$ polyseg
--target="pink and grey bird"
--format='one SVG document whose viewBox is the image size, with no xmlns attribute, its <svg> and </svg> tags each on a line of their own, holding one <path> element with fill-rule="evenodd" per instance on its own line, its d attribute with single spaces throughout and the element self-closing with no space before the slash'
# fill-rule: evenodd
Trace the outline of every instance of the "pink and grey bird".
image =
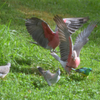
<svg viewBox="0 0 100 100">
<path fill-rule="evenodd" d="M 55 23 L 56 22 L 58 29 L 58 33 L 60 41 L 60 46 L 59 44 L 61 59 L 56 53 L 52 52 L 51 55 L 60 62 L 64 69 L 69 73 L 70 73 L 72 67 L 73 68 L 77 68 L 79 66 L 80 62 L 80 56 L 79 58 L 80 52 L 83 46 L 87 43 L 89 39 L 88 38 L 92 31 L 96 25 L 96 22 L 94 22 L 90 23 L 86 29 L 84 29 L 84 31 L 80 33 L 76 39 L 74 46 L 73 46 L 70 33 L 69 34 L 68 28 L 67 28 L 65 23 L 63 21 L 61 17 L 57 16 L 55 16 L 54 19 Z"/>
<path fill-rule="evenodd" d="M 26 20 L 26 25 L 25 23 L 28 32 L 29 32 L 32 37 L 36 43 L 34 44 L 37 44 L 43 47 L 44 48 L 52 50 L 51 49 L 55 50 L 54 49 L 59 45 L 59 42 L 58 31 L 54 32 L 53 31 L 46 22 L 38 18 L 34 17 L 31 18 Z M 73 33 L 81 27 L 82 25 L 83 24 L 88 21 L 89 18 L 88 17 L 85 17 L 81 18 L 65 18 L 64 20 L 68 29 L 69 33 L 73 34 L 71 33 Z"/>
</svg>

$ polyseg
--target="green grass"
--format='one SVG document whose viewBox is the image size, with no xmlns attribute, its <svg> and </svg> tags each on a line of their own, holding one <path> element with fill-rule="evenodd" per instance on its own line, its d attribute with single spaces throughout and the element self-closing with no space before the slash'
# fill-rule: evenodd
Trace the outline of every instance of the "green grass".
<svg viewBox="0 0 100 100">
<path fill-rule="evenodd" d="M 89 37 L 89 42 L 82 48 L 80 56 L 81 60 L 79 67 L 89 67 L 93 69 L 91 73 L 88 78 L 83 78 L 78 74 L 73 72 L 70 77 L 67 76 L 65 72 L 61 66 L 59 62 L 57 62 L 54 58 L 50 56 L 50 51 L 29 43 L 32 39 L 26 29 L 24 20 L 21 19 L 23 19 L 32 17 L 33 15 L 46 21 L 50 26 L 53 30 L 55 27 L 55 23 L 53 20 L 53 16 L 57 14 L 61 16 L 62 17 L 80 17 L 89 16 L 91 20 L 86 24 L 78 31 L 72 36 L 74 42 L 79 33 L 89 24 L 89 22 L 93 20 L 100 20 L 100 1 L 98 0 L 92 1 L 94 0 L 62 0 L 28 0 L 1 0 L 0 3 L 0 58 L 0 65 L 3 65 L 8 63 L 6 62 L 11 62 L 12 66 L 10 72 L 4 79 L 0 79 L 0 100 L 48 100 L 46 99 L 55 100 L 98 100 L 100 97 L 100 63 L 100 28 L 99 30 L 100 25 L 98 24 L 97 26 Z M 36 67 L 40 66 L 42 67 L 46 70 L 50 69 L 51 72 L 55 72 L 58 68 L 58 66 L 61 70 L 61 78 L 58 83 L 50 87 L 47 84 L 44 79 L 39 73 Z"/>
</svg>

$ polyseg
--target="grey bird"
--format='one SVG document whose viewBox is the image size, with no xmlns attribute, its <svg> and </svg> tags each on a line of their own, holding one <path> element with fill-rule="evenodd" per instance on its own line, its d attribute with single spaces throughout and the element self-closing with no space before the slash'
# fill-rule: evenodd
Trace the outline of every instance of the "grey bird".
<svg viewBox="0 0 100 100">
<path fill-rule="evenodd" d="M 53 84 L 58 82 L 60 78 L 60 73 L 61 73 L 59 68 L 55 74 L 54 74 L 49 71 L 50 70 L 44 71 L 41 67 L 37 67 L 39 71 L 43 76 L 45 80 L 46 80 L 49 86 L 51 86 Z"/>
<path fill-rule="evenodd" d="M 59 42 L 58 31 L 54 32 L 49 26 L 46 22 L 38 18 L 34 17 L 31 18 L 26 20 L 25 24 L 27 29 L 27 30 L 32 37 L 34 41 L 37 41 L 35 42 L 30 42 L 38 45 L 39 45 L 44 48 L 47 49 L 53 50 L 58 46 L 60 41 Z M 68 29 L 68 30 L 70 33 L 71 34 L 73 33 L 81 27 L 82 25 L 83 24 L 88 21 L 89 18 L 88 17 L 85 17 L 81 18 L 65 18 L 64 20 Z"/>
<path fill-rule="evenodd" d="M 11 65 L 11 63 L 7 63 L 7 65 L 0 66 L 0 77 L 3 78 L 9 73 Z"/>
<path fill-rule="evenodd" d="M 54 19 L 58 27 L 58 33 L 60 40 L 60 46 L 59 44 L 61 59 L 56 53 L 52 52 L 51 55 L 60 62 L 64 69 L 65 69 L 69 74 L 72 69 L 73 68 L 77 68 L 79 66 L 80 62 L 80 56 L 79 58 L 80 52 L 83 46 L 87 43 L 89 39 L 88 38 L 95 26 L 96 26 L 97 22 L 91 22 L 85 30 L 84 28 L 84 31 L 80 33 L 76 39 L 74 46 L 73 46 L 70 34 L 67 27 L 66 26 L 66 25 L 63 21 L 61 17 L 57 16 L 55 16 Z"/>
</svg>

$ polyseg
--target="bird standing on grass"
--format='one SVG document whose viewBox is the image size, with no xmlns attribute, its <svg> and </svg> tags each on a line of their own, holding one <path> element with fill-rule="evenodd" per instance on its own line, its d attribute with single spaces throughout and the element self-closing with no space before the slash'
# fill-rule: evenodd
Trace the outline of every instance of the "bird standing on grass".
<svg viewBox="0 0 100 100">
<path fill-rule="evenodd" d="M 92 70 L 92 68 L 88 68 L 84 67 L 85 68 L 75 69 L 73 68 L 71 69 L 77 72 L 83 74 L 81 75 L 87 77 L 90 73 Z"/>
<path fill-rule="evenodd" d="M 9 73 L 11 65 L 11 63 L 6 64 L 8 65 L 0 66 L 0 77 L 3 78 Z"/>
<path fill-rule="evenodd" d="M 40 67 L 37 67 L 40 73 L 42 74 L 44 78 L 47 82 L 50 87 L 51 85 L 58 82 L 60 78 L 60 73 L 61 73 L 59 68 L 55 74 L 52 74 L 49 70 L 45 71 Z"/>
<path fill-rule="evenodd" d="M 58 33 L 60 41 L 60 46 L 59 44 L 61 59 L 56 53 L 52 52 L 51 54 L 54 58 L 58 60 L 66 71 L 70 74 L 70 72 L 72 69 L 73 68 L 77 68 L 79 66 L 80 62 L 80 57 L 79 59 L 80 52 L 83 46 L 87 43 L 89 39 L 88 38 L 92 31 L 96 25 L 96 22 L 94 22 L 90 23 L 86 29 L 84 29 L 84 31 L 80 33 L 76 39 L 74 46 L 73 46 L 70 34 L 67 27 L 66 26 L 66 25 L 63 21 L 61 17 L 57 16 L 55 16 L 54 19 L 55 23 L 56 22 L 58 29 Z"/>
<path fill-rule="evenodd" d="M 54 50 L 59 44 L 59 40 L 57 28 L 56 27 L 56 32 L 53 32 L 49 26 L 46 22 L 38 18 L 34 17 L 31 18 L 26 20 L 26 25 L 25 23 L 28 32 L 29 32 L 32 37 L 36 42 L 32 42 L 32 43 L 37 44 L 43 47 L 44 48 L 52 50 L 52 48 L 54 52 Z M 83 24 L 89 20 L 89 19 L 88 17 L 84 17 L 82 18 L 65 18 L 64 20 L 68 29 L 68 30 L 71 34 L 73 33 L 81 27 L 82 25 Z"/>
</svg>

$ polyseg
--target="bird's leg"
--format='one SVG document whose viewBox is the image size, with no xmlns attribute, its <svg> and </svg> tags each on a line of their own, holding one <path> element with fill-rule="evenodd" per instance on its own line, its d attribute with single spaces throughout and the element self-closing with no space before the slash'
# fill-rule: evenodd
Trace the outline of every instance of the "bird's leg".
<svg viewBox="0 0 100 100">
<path fill-rule="evenodd" d="M 67 76 L 67 79 L 70 80 L 70 73 L 66 72 Z"/>
<path fill-rule="evenodd" d="M 68 77 L 69 79 L 69 73 L 67 73 Z"/>
<path fill-rule="evenodd" d="M 53 51 L 53 49 L 50 49 L 51 54 Z"/>
<path fill-rule="evenodd" d="M 70 72 L 67 73 L 69 78 L 70 75 Z"/>
<path fill-rule="evenodd" d="M 69 68 L 68 70 L 69 66 L 67 66 L 66 71 L 67 76 L 68 74 L 68 78 L 69 80 L 70 73 Z"/>
<path fill-rule="evenodd" d="M 3 78 L 8 74 L 5 74 L 1 77 Z"/>
<path fill-rule="evenodd" d="M 53 52 L 58 53 L 61 51 L 55 51 L 57 50 L 53 49 Z"/>
<path fill-rule="evenodd" d="M 51 54 L 52 52 L 56 52 L 56 50 L 54 49 L 50 49 Z"/>
<path fill-rule="evenodd" d="M 88 75 L 87 78 L 88 80 Z"/>
<path fill-rule="evenodd" d="M 50 49 L 51 54 L 52 52 L 59 53 L 61 51 L 57 51 L 54 49 Z"/>
<path fill-rule="evenodd" d="M 3 78 L 8 74 L 2 74 L 2 76 L 0 76 L 2 78 Z"/>
</svg>

